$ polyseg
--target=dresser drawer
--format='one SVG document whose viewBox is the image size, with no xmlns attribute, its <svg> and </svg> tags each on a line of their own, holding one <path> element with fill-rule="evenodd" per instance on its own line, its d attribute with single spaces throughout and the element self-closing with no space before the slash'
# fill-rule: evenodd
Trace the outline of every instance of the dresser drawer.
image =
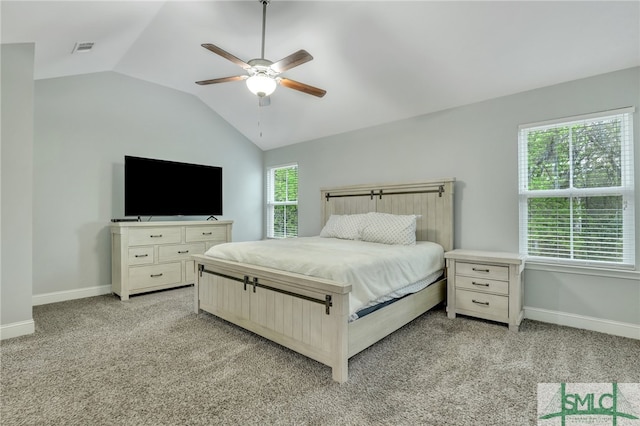
<svg viewBox="0 0 640 426">
<path fill-rule="evenodd" d="M 128 248 L 128 264 L 134 266 L 134 265 L 153 264 L 154 262 L 154 250 L 153 246 L 144 246 L 142 247 Z"/>
<path fill-rule="evenodd" d="M 193 244 L 185 244 L 175 245 L 161 246 L 157 249 L 159 249 L 159 255 L 158 253 L 159 262 L 163 262 L 175 260 L 181 260 L 189 258 L 192 254 L 203 254 L 205 249 L 204 243 L 195 243 Z"/>
<path fill-rule="evenodd" d="M 487 292 L 508 295 L 509 291 L 509 285 L 508 281 L 501 281 L 482 278 L 477 278 L 457 275 L 455 281 L 456 289 L 464 289 L 476 291 Z"/>
<path fill-rule="evenodd" d="M 181 227 L 166 227 L 164 228 L 154 228 L 132 229 L 129 232 L 129 245 L 132 246 L 143 245 L 181 243 Z"/>
<path fill-rule="evenodd" d="M 456 275 L 460 275 L 498 280 L 508 281 L 509 277 L 509 266 L 501 266 L 481 264 L 462 262 L 456 262 Z"/>
<path fill-rule="evenodd" d="M 182 282 L 182 266 L 180 262 L 175 263 L 159 264 L 160 265 L 129 267 L 129 281 L 131 289 L 138 289 L 173 284 L 178 284 Z"/>
<path fill-rule="evenodd" d="M 187 227 L 186 230 L 185 242 L 191 242 L 206 241 L 215 240 L 223 242 L 227 241 L 226 227 L 212 227 L 203 226 L 201 227 Z"/>
<path fill-rule="evenodd" d="M 455 295 L 456 299 L 456 309 L 463 311 L 469 311 L 494 318 L 498 318 L 506 320 L 508 319 L 508 297 L 464 290 L 457 290 Z"/>
</svg>

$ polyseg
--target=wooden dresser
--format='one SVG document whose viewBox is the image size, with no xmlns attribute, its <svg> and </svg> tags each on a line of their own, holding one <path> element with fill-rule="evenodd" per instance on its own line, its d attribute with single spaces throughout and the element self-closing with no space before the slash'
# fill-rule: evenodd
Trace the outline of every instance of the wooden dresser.
<svg viewBox="0 0 640 426">
<path fill-rule="evenodd" d="M 497 252 L 490 252 L 458 249 L 445 253 L 448 280 L 447 303 L 447 310 L 449 318 L 455 318 L 456 314 L 460 314 L 507 323 L 510 330 L 517 331 L 524 315 L 523 306 L 523 280 L 524 258 L 520 254 Z"/>
<path fill-rule="evenodd" d="M 112 250 L 112 292 L 120 296 L 121 300 L 128 300 L 130 295 L 191 284 L 195 282 L 194 262 L 190 256 L 194 254 L 202 254 L 209 248 L 214 245 L 231 241 L 232 229 L 232 221 L 167 221 L 163 222 L 119 222 L 111 224 Z"/>
</svg>

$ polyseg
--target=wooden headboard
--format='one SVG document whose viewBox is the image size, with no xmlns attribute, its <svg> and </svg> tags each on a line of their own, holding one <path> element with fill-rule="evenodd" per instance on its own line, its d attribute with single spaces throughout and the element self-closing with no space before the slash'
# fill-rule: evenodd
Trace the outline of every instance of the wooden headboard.
<svg viewBox="0 0 640 426">
<path fill-rule="evenodd" d="M 332 214 L 353 214 L 373 212 L 422 215 L 417 221 L 416 240 L 421 241 L 430 241 L 438 243 L 444 247 L 445 251 L 453 250 L 453 198 L 455 177 L 421 182 L 404 184 L 358 185 L 321 189 L 322 219 L 323 226 Z"/>
</svg>

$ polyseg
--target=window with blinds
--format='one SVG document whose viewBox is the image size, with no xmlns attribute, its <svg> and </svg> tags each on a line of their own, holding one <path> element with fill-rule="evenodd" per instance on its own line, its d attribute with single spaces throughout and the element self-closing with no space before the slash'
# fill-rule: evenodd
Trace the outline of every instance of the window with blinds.
<svg viewBox="0 0 640 426">
<path fill-rule="evenodd" d="M 296 237 L 298 233 L 298 167 L 296 163 L 290 165 L 274 167 L 267 169 L 267 236 L 270 238 L 281 238 Z"/>
<path fill-rule="evenodd" d="M 589 266 L 614 267 L 634 267 L 635 259 L 633 164 L 633 135 L 632 122 L 634 107 L 566 119 L 519 126 L 519 199 L 520 221 L 520 250 L 529 260 Z"/>
</svg>

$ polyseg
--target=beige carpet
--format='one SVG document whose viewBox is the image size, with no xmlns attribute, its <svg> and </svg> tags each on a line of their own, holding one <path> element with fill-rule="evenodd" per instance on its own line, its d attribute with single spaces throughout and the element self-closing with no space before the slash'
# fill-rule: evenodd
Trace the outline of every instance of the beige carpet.
<svg viewBox="0 0 640 426">
<path fill-rule="evenodd" d="M 1 425 L 234 425 L 263 424 L 320 425 L 536 425 L 538 382 L 640 382 L 640 341 L 525 320 L 519 333 L 510 332 L 503 325 L 467 318 L 448 319 L 442 307 L 430 312 L 349 360 L 350 381 L 341 385 L 332 381 L 329 368 L 207 314 L 192 313 L 192 287 L 133 297 L 128 303 L 108 295 L 35 307 L 36 334 L 1 341 Z"/>
</svg>

